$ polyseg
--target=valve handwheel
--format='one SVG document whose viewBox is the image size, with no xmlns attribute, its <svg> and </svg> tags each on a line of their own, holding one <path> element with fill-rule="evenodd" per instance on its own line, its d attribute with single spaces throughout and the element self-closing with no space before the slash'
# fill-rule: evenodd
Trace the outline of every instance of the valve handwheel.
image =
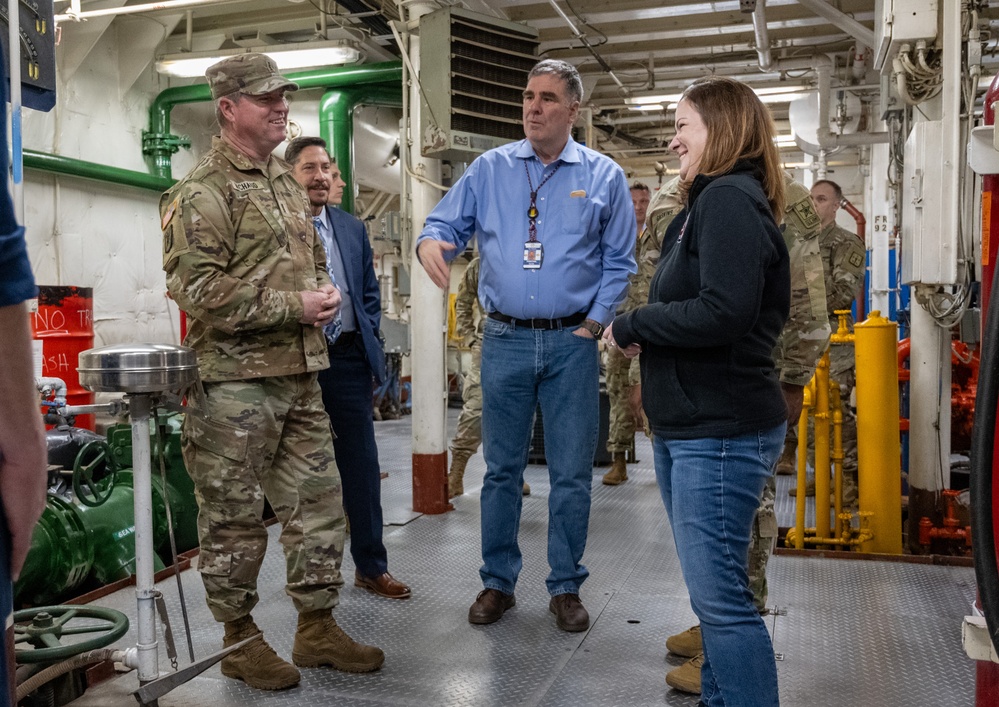
<svg viewBox="0 0 999 707">
<path fill-rule="evenodd" d="M 85 652 L 107 646 L 119 639 L 129 630 L 129 619 L 121 612 L 111 609 L 87 606 L 58 605 L 14 611 L 15 655 L 16 663 L 47 663 L 66 659 Z M 81 641 L 63 644 L 60 640 L 65 636 L 76 636 L 85 634 L 97 634 L 92 637 Z M 22 644 L 30 644 L 30 648 L 17 649 Z"/>
<path fill-rule="evenodd" d="M 101 505 L 111 496 L 117 475 L 118 467 L 107 441 L 101 440 L 93 440 L 82 447 L 78 453 L 74 462 L 72 481 L 72 485 L 77 497 L 81 503 L 89 507 L 97 507 Z M 102 484 L 95 477 L 95 473 L 103 464 L 110 478 L 108 482 Z"/>
</svg>

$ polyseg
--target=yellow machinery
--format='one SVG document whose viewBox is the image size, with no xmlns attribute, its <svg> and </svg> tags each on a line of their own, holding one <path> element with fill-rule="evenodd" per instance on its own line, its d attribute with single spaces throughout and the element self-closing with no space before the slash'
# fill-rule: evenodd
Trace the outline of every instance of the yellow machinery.
<svg viewBox="0 0 999 707">
<path fill-rule="evenodd" d="M 829 357 L 827 352 L 817 366 L 815 376 L 805 389 L 803 409 L 798 424 L 798 489 L 795 527 L 788 531 L 784 544 L 800 549 L 810 545 L 856 548 L 869 552 L 901 554 L 901 510 L 898 381 L 897 364 L 897 325 L 874 312 L 850 334 L 846 323 L 848 311 L 837 311 L 840 326 L 830 339 L 833 345 L 855 345 L 858 443 L 859 529 L 852 525 L 852 513 L 844 512 L 842 505 L 843 446 L 842 441 L 842 411 L 839 386 L 829 381 Z M 806 465 L 809 415 L 814 419 L 815 449 L 815 528 L 805 528 Z M 830 490 L 833 494 L 834 528 L 830 524 Z"/>
</svg>

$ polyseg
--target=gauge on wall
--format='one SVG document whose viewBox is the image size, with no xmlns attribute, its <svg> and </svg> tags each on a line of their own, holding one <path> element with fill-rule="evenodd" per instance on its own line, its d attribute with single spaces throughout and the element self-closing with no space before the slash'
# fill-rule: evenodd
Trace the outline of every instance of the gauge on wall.
<svg viewBox="0 0 999 707">
<path fill-rule="evenodd" d="M 49 111 L 54 107 L 56 95 L 55 34 L 52 0 L 20 0 L 18 13 L 19 35 L 19 49 L 21 64 L 22 105 L 36 110 Z M 7 61 L 10 54 L 8 47 L 9 28 L 7 4 L 1 4 L 0 9 L 0 43 L 6 75 L 10 73 Z"/>
</svg>

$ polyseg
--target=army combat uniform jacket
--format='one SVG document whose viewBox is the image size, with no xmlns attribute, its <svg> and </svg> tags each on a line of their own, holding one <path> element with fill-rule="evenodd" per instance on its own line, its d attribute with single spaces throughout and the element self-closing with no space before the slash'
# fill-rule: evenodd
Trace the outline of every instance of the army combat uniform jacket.
<svg viewBox="0 0 999 707">
<path fill-rule="evenodd" d="M 316 235 L 307 198 L 285 162 L 271 155 L 265 165 L 256 164 L 216 136 L 211 149 L 190 174 L 161 197 L 160 208 L 164 238 L 163 262 L 169 293 L 190 319 L 185 345 L 196 349 L 202 381 L 213 382 L 297 374 L 321 370 L 329 366 L 326 342 L 321 328 L 302 325 L 303 305 L 299 292 L 330 284 L 322 243 Z"/>
</svg>

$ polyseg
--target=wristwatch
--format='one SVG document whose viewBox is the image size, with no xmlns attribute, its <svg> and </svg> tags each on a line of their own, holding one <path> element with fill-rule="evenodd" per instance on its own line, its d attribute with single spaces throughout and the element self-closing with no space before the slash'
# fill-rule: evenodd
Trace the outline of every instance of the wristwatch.
<svg viewBox="0 0 999 707">
<path fill-rule="evenodd" d="M 587 318 L 582 322 L 580 326 L 588 331 L 593 335 L 594 339 L 600 339 L 600 338 L 605 328 L 598 322 L 592 319 Z"/>
</svg>

